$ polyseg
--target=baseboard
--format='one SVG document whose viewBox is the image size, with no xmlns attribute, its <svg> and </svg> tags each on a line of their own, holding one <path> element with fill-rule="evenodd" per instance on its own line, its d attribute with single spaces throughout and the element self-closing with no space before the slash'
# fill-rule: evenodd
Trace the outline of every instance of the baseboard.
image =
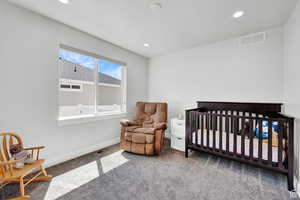
<svg viewBox="0 0 300 200">
<path fill-rule="evenodd" d="M 300 189 L 299 191 L 300 187 L 300 184 L 296 176 L 294 176 L 294 180 L 295 192 L 296 192 L 299 197 L 300 195 Z"/>
<path fill-rule="evenodd" d="M 67 154 L 60 156 L 56 158 L 47 160 L 44 166 L 47 168 L 67 161 L 78 157 L 84 155 L 107 147 L 112 145 L 117 144 L 120 142 L 120 138 L 118 137 L 107 141 L 97 144 L 89 146 Z"/>
</svg>

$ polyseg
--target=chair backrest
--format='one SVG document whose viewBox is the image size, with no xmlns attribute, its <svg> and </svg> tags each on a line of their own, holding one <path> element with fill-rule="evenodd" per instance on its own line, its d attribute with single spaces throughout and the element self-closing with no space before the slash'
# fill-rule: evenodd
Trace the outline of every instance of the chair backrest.
<svg viewBox="0 0 300 200">
<path fill-rule="evenodd" d="M 144 126 L 152 127 L 154 124 L 162 122 L 167 122 L 167 120 L 168 108 L 167 103 L 146 102 L 145 102 L 137 102 L 136 105 L 136 120 L 137 120 L 143 123 L 143 127 Z"/>
<path fill-rule="evenodd" d="M 17 134 L 11 133 L 0 133 L 0 161 L 9 161 L 11 157 L 10 150 L 10 146 L 14 144 L 19 144 L 23 146 L 23 144 L 22 140 Z"/>
<path fill-rule="evenodd" d="M 10 150 L 10 146 L 14 144 L 19 144 L 23 146 L 23 144 L 22 140 L 17 134 L 11 133 L 0 133 L 0 177 L 1 179 L 1 174 L 4 174 L 5 171 L 9 169 L 6 167 L 1 166 L 1 162 L 5 162 L 10 160 L 11 158 Z"/>
</svg>

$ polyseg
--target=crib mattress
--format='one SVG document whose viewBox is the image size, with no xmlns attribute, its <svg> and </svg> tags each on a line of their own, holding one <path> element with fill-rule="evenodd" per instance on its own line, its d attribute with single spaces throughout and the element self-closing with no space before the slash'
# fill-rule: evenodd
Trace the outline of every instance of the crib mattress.
<svg viewBox="0 0 300 200">
<path fill-rule="evenodd" d="M 259 141 L 257 138 L 253 138 L 253 156 L 254 158 L 258 158 Z M 268 160 L 268 144 L 263 142 L 262 145 L 262 159 L 264 160 Z M 277 147 L 272 146 L 272 161 L 274 162 L 278 162 L 278 147 Z M 229 152 L 234 152 L 233 143 L 234 145 L 234 135 L 233 133 L 229 133 Z M 250 156 L 250 140 L 247 138 L 245 138 L 245 148 L 244 153 L 246 156 Z M 215 137 L 215 147 L 216 149 L 220 149 L 219 144 L 219 140 L 220 136 L 219 131 L 215 131 L 216 136 Z M 237 153 L 241 154 L 241 136 L 237 134 Z M 222 150 L 226 150 L 226 132 L 222 132 Z M 209 135 L 209 147 L 213 149 L 213 132 L 214 131 L 210 130 Z M 207 137 L 207 132 L 205 128 L 203 135 L 203 146 L 207 147 L 207 141 L 206 143 Z M 201 144 L 201 130 L 199 130 L 198 135 L 198 144 Z M 282 150 L 282 161 L 284 161 L 285 160 L 286 152 Z M 195 145 L 195 137 L 193 137 L 193 142 Z"/>
</svg>

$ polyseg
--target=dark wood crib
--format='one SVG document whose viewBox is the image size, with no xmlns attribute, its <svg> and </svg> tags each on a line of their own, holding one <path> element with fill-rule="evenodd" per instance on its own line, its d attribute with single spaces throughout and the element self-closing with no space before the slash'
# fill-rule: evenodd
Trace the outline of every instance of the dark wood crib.
<svg viewBox="0 0 300 200">
<path fill-rule="evenodd" d="M 225 102 L 205 102 L 197 101 L 198 107 L 195 109 L 186 110 L 186 141 L 185 156 L 188 157 L 189 150 L 206 152 L 234 160 L 279 172 L 287 175 L 288 185 L 288 190 L 294 190 L 294 186 L 293 181 L 294 177 L 293 173 L 294 157 L 294 118 L 286 116 L 280 113 L 282 104 L 274 103 L 247 103 Z"/>
</svg>

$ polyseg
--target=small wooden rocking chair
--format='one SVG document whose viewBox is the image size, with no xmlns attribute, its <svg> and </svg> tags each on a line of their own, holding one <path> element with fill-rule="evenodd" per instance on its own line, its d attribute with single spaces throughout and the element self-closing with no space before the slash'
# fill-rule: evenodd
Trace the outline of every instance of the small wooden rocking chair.
<svg viewBox="0 0 300 200">
<path fill-rule="evenodd" d="M 24 148 L 24 150 L 31 152 L 30 157 L 35 161 L 31 164 L 25 164 L 23 168 L 19 169 L 14 168 L 15 164 L 20 161 L 16 160 L 12 160 L 10 152 L 10 146 L 14 144 L 19 144 L 23 145 L 22 139 L 17 135 L 13 133 L 0 133 L 0 145 L 0 189 L 1 189 L 8 184 L 13 183 L 20 183 L 20 192 L 21 196 L 12 200 L 25 200 L 30 198 L 30 196 L 25 194 L 25 188 L 30 182 L 35 181 L 43 181 L 50 180 L 53 176 L 48 175 L 46 171 L 42 166 L 45 160 L 39 159 L 39 155 L 40 149 L 45 148 L 42 146 L 38 147 Z M 31 178 L 24 178 L 33 172 L 37 171 L 39 169 L 38 173 Z"/>
</svg>

